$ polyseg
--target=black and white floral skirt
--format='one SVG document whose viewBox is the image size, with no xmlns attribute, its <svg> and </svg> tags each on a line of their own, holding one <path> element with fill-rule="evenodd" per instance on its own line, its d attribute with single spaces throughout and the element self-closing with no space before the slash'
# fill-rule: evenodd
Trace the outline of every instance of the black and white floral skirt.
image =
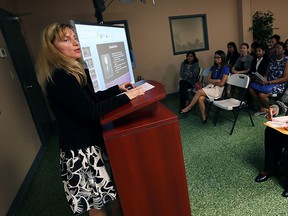
<svg viewBox="0 0 288 216">
<path fill-rule="evenodd" d="M 65 194 L 74 215 L 82 214 L 83 212 L 88 211 L 92 208 L 101 209 L 108 202 L 116 199 L 117 194 L 116 189 L 111 178 L 111 171 L 109 161 L 106 153 L 96 146 L 91 146 L 84 149 L 65 151 L 60 151 L 60 164 L 62 180 L 64 185 Z"/>
</svg>

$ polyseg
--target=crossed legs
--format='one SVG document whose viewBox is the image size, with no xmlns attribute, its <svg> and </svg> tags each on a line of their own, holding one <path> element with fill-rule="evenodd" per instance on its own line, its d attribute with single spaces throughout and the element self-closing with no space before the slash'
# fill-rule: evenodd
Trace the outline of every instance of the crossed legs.
<svg viewBox="0 0 288 216">
<path fill-rule="evenodd" d="M 205 108 L 206 93 L 205 96 L 200 96 L 198 100 L 198 103 L 201 114 L 202 120 L 204 123 L 207 119 Z"/>
<path fill-rule="evenodd" d="M 186 113 L 190 111 L 196 104 L 198 102 L 202 118 L 203 122 L 204 121 L 207 119 L 205 109 L 205 101 L 206 97 L 207 97 L 205 92 L 201 89 L 200 91 L 199 89 L 188 106 L 186 106 L 183 110 L 182 108 L 182 113 Z"/>
</svg>

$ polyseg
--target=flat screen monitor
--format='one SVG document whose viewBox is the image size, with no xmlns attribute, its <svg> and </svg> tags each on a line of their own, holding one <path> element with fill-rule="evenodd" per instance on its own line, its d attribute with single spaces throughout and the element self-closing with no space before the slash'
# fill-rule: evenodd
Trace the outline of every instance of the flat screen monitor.
<svg viewBox="0 0 288 216">
<path fill-rule="evenodd" d="M 135 81 L 131 62 L 126 32 L 124 27 L 92 23 L 87 23 L 71 20 L 71 23 L 75 28 L 80 45 L 83 59 L 88 67 L 95 92 L 106 89 L 115 85 L 117 85 L 127 81 L 134 83 Z"/>
</svg>

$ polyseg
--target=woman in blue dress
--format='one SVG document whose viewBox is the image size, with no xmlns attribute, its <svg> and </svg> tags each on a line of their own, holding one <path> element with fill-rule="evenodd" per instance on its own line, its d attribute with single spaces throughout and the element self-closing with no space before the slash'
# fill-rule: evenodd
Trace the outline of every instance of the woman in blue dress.
<svg viewBox="0 0 288 216">
<path fill-rule="evenodd" d="M 283 94 L 286 87 L 286 84 L 288 80 L 288 56 L 284 56 L 285 49 L 285 45 L 283 42 L 279 42 L 274 45 L 275 52 L 273 56 L 270 60 L 267 72 L 265 76 L 266 78 L 267 76 L 267 81 L 263 81 L 261 84 L 262 86 L 269 85 L 273 85 L 270 91 L 271 92 L 263 92 L 260 88 L 256 89 L 255 86 L 251 85 L 249 89 L 249 91 L 254 101 L 259 107 L 259 112 L 262 113 L 266 113 L 269 108 L 269 97 L 273 94 Z"/>
</svg>

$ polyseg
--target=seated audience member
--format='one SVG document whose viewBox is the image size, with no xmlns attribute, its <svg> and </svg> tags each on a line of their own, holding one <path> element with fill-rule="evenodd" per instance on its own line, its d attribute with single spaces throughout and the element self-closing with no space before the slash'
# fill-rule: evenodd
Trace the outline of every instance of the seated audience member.
<svg viewBox="0 0 288 216">
<path fill-rule="evenodd" d="M 199 61 L 197 57 L 196 56 L 195 52 L 190 51 L 186 53 L 186 58 L 181 64 L 180 71 L 180 75 L 181 79 L 179 82 L 180 105 L 181 110 L 189 104 L 188 89 L 194 88 L 195 84 L 198 82 L 199 78 Z"/>
<path fill-rule="evenodd" d="M 275 34 L 276 35 L 272 35 L 270 38 L 267 51 L 266 52 L 269 58 L 273 57 L 275 51 L 274 46 L 276 43 L 280 42 L 281 37 L 279 35 Z"/>
<path fill-rule="evenodd" d="M 274 45 L 275 51 L 275 56 L 270 59 L 268 68 L 265 77 L 267 77 L 267 81 L 262 81 L 260 84 L 255 82 L 250 83 L 249 92 L 252 97 L 254 101 L 259 107 L 259 112 L 255 113 L 255 115 L 260 115 L 266 113 L 269 107 L 269 97 L 273 94 L 283 94 L 288 80 L 288 57 L 284 55 L 284 43 L 279 42 Z"/>
<path fill-rule="evenodd" d="M 285 51 L 284 53 L 287 57 L 288 53 L 288 38 L 285 42 Z"/>
<path fill-rule="evenodd" d="M 240 55 L 237 49 L 237 47 L 235 43 L 233 42 L 229 42 L 227 45 L 227 49 L 226 64 L 231 68 L 233 67 L 236 61 Z"/>
<path fill-rule="evenodd" d="M 267 126 L 265 130 L 265 138 L 264 143 L 265 147 L 265 151 L 264 168 L 262 172 L 258 174 L 259 175 L 255 178 L 255 182 L 260 183 L 266 181 L 269 177 L 273 175 L 277 175 L 279 170 L 279 164 L 281 159 L 282 153 L 282 149 L 284 148 L 288 148 L 288 135 L 286 135 L 278 131 L 277 130 Z M 287 106 L 281 101 L 277 101 L 276 104 L 272 105 L 269 109 L 269 113 L 267 117 L 267 119 L 271 121 L 273 115 L 273 117 L 278 115 L 279 114 L 287 114 Z M 288 197 L 288 176 L 286 173 L 286 178 L 284 186 L 284 190 L 281 196 Z"/>
<path fill-rule="evenodd" d="M 256 47 L 258 47 L 259 43 L 256 41 L 255 41 L 251 43 L 250 48 L 251 46 L 250 54 L 254 59 L 256 52 Z"/>
<path fill-rule="evenodd" d="M 265 53 L 265 48 L 263 44 L 261 44 L 257 43 L 256 47 L 254 47 L 254 55 L 249 72 L 248 73 L 249 77 L 251 78 L 250 81 L 251 82 L 257 82 L 259 79 L 255 74 L 257 71 L 260 75 L 265 76 L 266 74 L 269 63 L 269 59 L 267 55 Z M 247 100 L 250 107 L 253 107 L 253 103 L 254 104 L 252 96 L 249 94 L 247 94 Z"/>
<path fill-rule="evenodd" d="M 225 84 L 229 74 L 230 74 L 230 70 L 228 66 L 226 65 L 225 56 L 225 52 L 221 50 L 219 50 L 215 52 L 214 57 L 214 64 L 211 68 L 210 70 L 210 74 L 208 76 L 208 80 L 207 80 L 209 84 L 200 90 L 197 91 L 197 92 L 188 106 L 181 110 L 179 113 L 182 114 L 188 113 L 195 105 L 198 102 L 202 118 L 202 123 L 206 123 L 207 122 L 207 118 L 205 110 L 205 100 L 207 97 L 211 99 L 217 99 L 221 97 L 224 89 Z"/>
<path fill-rule="evenodd" d="M 248 53 L 249 45 L 246 43 L 242 43 L 240 46 L 240 56 L 239 56 L 231 70 L 232 74 L 247 74 L 250 69 L 253 57 Z"/>
<path fill-rule="evenodd" d="M 258 44 L 255 48 L 255 56 L 252 61 L 250 69 L 248 73 L 248 74 L 253 81 L 253 73 L 257 72 L 263 76 L 267 75 L 266 74 L 269 63 L 269 59 L 265 53 L 265 49 L 264 45 L 260 44 Z"/>
<path fill-rule="evenodd" d="M 269 48 L 273 48 L 276 43 L 280 42 L 281 37 L 279 35 L 275 34 L 271 36 L 270 39 Z"/>
</svg>

